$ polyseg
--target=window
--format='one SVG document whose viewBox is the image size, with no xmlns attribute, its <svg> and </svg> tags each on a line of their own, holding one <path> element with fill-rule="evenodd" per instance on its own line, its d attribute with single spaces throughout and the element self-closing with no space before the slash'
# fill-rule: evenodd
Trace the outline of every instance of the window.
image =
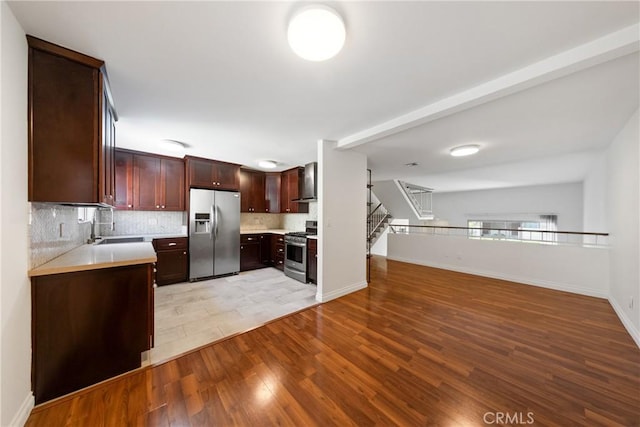
<svg viewBox="0 0 640 427">
<path fill-rule="evenodd" d="M 518 220 L 474 219 L 467 221 L 468 233 L 468 238 L 511 240 L 557 243 L 557 215 L 541 215 L 535 216 L 526 215 L 529 217 Z"/>
</svg>

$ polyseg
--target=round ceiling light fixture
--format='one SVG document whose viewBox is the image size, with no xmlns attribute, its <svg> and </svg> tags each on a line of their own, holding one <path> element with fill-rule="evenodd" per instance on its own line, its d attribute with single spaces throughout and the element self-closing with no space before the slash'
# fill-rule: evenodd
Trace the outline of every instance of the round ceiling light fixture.
<svg viewBox="0 0 640 427">
<path fill-rule="evenodd" d="M 480 147 L 481 146 L 474 144 L 470 144 L 472 145 L 465 145 L 456 147 L 451 149 L 450 151 L 450 155 L 456 157 L 460 157 L 467 156 L 475 154 L 479 151 Z"/>
<path fill-rule="evenodd" d="M 258 166 L 262 168 L 268 169 L 272 169 L 276 167 L 277 166 L 277 162 L 272 160 L 262 160 L 258 161 Z"/>
<path fill-rule="evenodd" d="M 160 141 L 163 148 L 169 151 L 175 152 L 179 152 L 183 151 L 186 147 L 186 144 L 180 141 L 169 139 L 164 139 Z"/>
<path fill-rule="evenodd" d="M 304 59 L 311 61 L 324 61 L 336 55 L 343 47 L 346 37 L 345 25 L 341 17 L 335 10 L 323 5 L 312 5 L 301 9 L 290 20 L 287 34 L 289 45 L 296 54 Z"/>
</svg>

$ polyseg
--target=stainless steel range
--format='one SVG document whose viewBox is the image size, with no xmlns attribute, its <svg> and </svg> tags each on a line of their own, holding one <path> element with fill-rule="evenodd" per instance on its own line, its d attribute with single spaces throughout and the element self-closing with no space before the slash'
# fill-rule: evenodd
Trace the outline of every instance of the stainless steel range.
<svg viewBox="0 0 640 427">
<path fill-rule="evenodd" d="M 317 235 L 317 221 L 306 221 L 306 228 L 304 232 L 293 232 L 285 234 L 284 238 L 285 248 L 285 257 L 284 274 L 306 284 L 307 282 L 307 236 L 313 236 Z"/>
</svg>

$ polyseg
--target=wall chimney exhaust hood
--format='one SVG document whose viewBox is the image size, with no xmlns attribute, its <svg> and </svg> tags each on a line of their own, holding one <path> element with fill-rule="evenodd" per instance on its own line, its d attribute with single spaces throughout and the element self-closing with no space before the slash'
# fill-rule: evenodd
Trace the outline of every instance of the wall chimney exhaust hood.
<svg viewBox="0 0 640 427">
<path fill-rule="evenodd" d="M 302 191 L 302 198 L 293 200 L 300 203 L 317 201 L 317 162 L 313 162 L 305 165 L 304 179 L 303 183 L 301 187 Z"/>
</svg>

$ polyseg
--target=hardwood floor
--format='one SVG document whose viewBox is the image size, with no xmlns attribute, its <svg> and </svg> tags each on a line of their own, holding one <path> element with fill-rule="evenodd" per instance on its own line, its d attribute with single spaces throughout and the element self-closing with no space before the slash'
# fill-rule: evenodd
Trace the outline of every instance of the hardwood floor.
<svg viewBox="0 0 640 427">
<path fill-rule="evenodd" d="M 32 410 L 27 426 L 113 426 L 136 425 L 160 426 L 277 425 L 305 426 L 430 425 L 453 426 L 499 425 L 580 426 L 587 425 L 640 426 L 640 352 L 606 300 L 581 296 L 486 278 L 373 258 L 372 279 L 369 288 L 270 323 L 263 327 L 205 347 L 164 364 L 141 370 Z"/>
</svg>

